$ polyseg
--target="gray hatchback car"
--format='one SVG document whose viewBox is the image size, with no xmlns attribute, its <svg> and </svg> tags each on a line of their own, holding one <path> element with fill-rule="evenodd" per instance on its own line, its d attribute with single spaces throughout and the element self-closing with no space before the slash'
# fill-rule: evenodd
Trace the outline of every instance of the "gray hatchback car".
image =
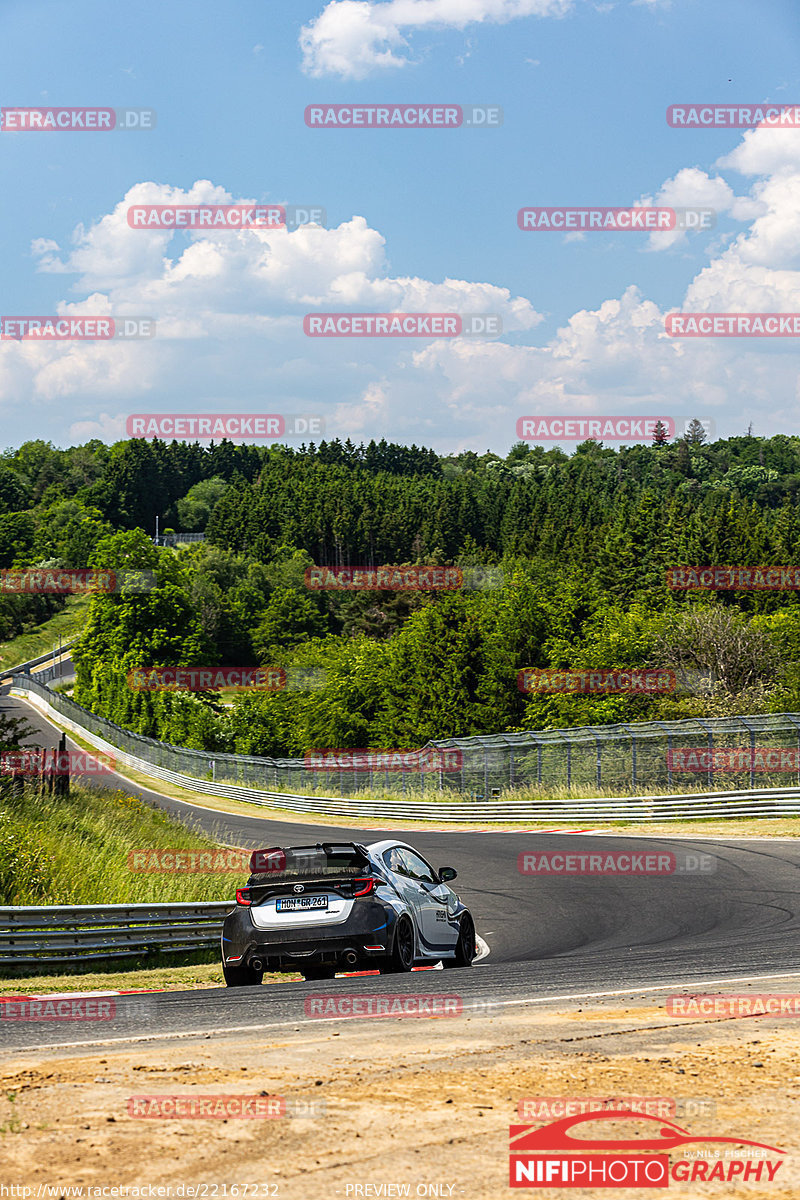
<svg viewBox="0 0 800 1200">
<path fill-rule="evenodd" d="M 331 978 L 339 971 L 377 968 L 383 973 L 410 971 L 415 964 L 442 962 L 445 967 L 470 966 L 477 950 L 473 916 L 448 885 L 458 874 L 452 866 L 435 869 L 412 846 L 392 838 L 367 845 L 354 842 L 325 842 L 307 846 L 277 847 L 252 852 L 248 884 L 236 891 L 236 907 L 225 919 L 221 941 L 223 971 L 227 986 L 243 986 L 261 983 L 264 971 L 301 972 L 305 979 Z"/>
</svg>

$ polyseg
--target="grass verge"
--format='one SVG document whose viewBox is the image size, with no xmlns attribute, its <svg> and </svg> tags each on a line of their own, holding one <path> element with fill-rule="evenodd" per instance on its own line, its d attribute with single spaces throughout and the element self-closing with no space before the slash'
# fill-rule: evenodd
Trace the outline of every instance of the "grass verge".
<svg viewBox="0 0 800 1200">
<path fill-rule="evenodd" d="M 38 995 L 68 992 L 141 990 L 146 991 L 178 991 L 224 987 L 224 982 L 218 950 L 210 950 L 184 955 L 159 956 L 163 961 L 142 964 L 141 959 L 121 960 L 104 970 L 102 964 L 86 964 L 82 967 L 68 968 L 53 967 L 21 977 L 10 970 L 0 970 L 0 991 L 9 994 Z M 263 980 L 264 984 L 301 980 L 300 974 L 265 973 Z"/>
<path fill-rule="evenodd" d="M 238 862 L 213 874 L 191 871 L 155 873 L 134 869 L 129 858 L 131 852 L 145 849 L 218 850 L 217 842 L 123 791 L 96 791 L 73 783 L 69 797 L 40 795 L 28 784 L 19 796 L 7 788 L 3 789 L 0 813 L 0 903 L 14 905 L 56 905 L 212 901 L 229 899 L 243 872 Z"/>
</svg>

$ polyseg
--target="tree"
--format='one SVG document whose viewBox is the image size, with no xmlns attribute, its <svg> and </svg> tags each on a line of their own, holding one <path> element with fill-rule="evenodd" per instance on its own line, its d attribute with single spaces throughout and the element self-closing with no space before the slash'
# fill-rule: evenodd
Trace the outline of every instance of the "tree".
<svg viewBox="0 0 800 1200">
<path fill-rule="evenodd" d="M 17 561 L 28 562 L 35 538 L 35 520 L 29 512 L 13 512 L 0 517 L 0 568 L 12 567 Z"/>
<path fill-rule="evenodd" d="M 695 606 L 678 616 L 659 633 L 655 640 L 655 651 L 664 665 L 703 673 L 710 682 L 718 685 L 729 694 L 735 695 L 759 683 L 772 680 L 785 665 L 777 639 L 767 626 L 750 621 L 744 615 L 730 608 L 717 604 L 710 606 Z"/>
<path fill-rule="evenodd" d="M 707 439 L 707 435 L 706 430 L 702 422 L 698 419 L 694 418 L 689 422 L 683 439 L 690 445 L 703 445 Z"/>
<path fill-rule="evenodd" d="M 38 559 L 55 559 L 64 566 L 75 567 L 84 567 L 101 539 L 113 533 L 112 527 L 102 519 L 100 511 L 96 508 L 89 508 L 76 499 L 63 499 L 43 509 L 39 513 L 33 552 Z"/>
<path fill-rule="evenodd" d="M 652 443 L 655 446 L 664 446 L 668 444 L 668 439 L 667 428 L 661 420 L 658 420 L 655 425 Z"/>
<path fill-rule="evenodd" d="M 5 513 L 18 511 L 28 507 L 30 490 L 21 474 L 3 465 L 0 469 L 0 512 Z"/>
<path fill-rule="evenodd" d="M 271 595 L 263 618 L 252 635 L 253 646 L 261 662 L 265 663 L 272 649 L 291 647 L 311 638 L 323 636 L 327 631 L 327 622 L 310 596 L 304 595 L 290 588 L 282 587 L 276 589 Z"/>
<path fill-rule="evenodd" d="M 177 510 L 182 530 L 186 532 L 200 532 L 204 531 L 215 508 L 228 486 L 225 480 L 219 476 L 214 476 L 210 479 L 202 480 L 194 485 L 183 498 L 177 501 Z"/>
</svg>

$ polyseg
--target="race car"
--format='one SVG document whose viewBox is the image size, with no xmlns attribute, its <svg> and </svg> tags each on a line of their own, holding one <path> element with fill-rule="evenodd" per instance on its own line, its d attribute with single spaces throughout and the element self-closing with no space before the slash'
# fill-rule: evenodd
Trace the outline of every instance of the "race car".
<svg viewBox="0 0 800 1200">
<path fill-rule="evenodd" d="M 264 971 L 301 972 L 306 980 L 332 979 L 338 971 L 378 968 L 382 973 L 407 972 L 416 964 L 442 962 L 444 967 L 470 967 L 476 952 L 475 924 L 470 913 L 448 885 L 458 874 L 452 866 L 435 870 L 413 847 L 392 839 L 365 845 L 354 842 L 327 842 L 304 846 L 270 848 L 253 852 L 250 862 L 251 875 L 246 886 L 236 890 L 236 907 L 225 919 L 221 939 L 222 966 L 227 987 L 261 984 Z"/>
</svg>

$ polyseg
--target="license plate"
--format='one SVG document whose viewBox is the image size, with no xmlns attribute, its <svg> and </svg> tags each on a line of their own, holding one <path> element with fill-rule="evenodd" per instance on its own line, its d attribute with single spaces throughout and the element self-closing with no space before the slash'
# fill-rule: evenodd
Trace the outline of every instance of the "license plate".
<svg viewBox="0 0 800 1200">
<path fill-rule="evenodd" d="M 328 896 L 311 896 L 304 896 L 280 898 L 277 901 L 276 908 L 278 912 L 310 910 L 313 909 L 328 909 Z"/>
</svg>

